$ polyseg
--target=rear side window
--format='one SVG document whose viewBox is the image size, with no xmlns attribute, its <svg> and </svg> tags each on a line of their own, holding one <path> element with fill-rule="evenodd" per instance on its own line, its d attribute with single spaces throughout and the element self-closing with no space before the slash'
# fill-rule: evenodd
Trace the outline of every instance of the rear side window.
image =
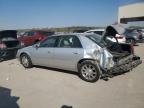
<svg viewBox="0 0 144 108">
<path fill-rule="evenodd" d="M 86 37 L 95 43 L 102 47 L 105 47 L 106 44 L 102 39 L 101 35 L 95 34 L 91 35 L 86 35 Z"/>
<path fill-rule="evenodd" d="M 94 31 L 94 33 L 101 35 L 103 34 L 103 31 Z"/>
<path fill-rule="evenodd" d="M 82 48 L 82 46 L 78 37 L 76 36 L 61 36 L 59 42 L 58 47 L 65 48 Z"/>
</svg>

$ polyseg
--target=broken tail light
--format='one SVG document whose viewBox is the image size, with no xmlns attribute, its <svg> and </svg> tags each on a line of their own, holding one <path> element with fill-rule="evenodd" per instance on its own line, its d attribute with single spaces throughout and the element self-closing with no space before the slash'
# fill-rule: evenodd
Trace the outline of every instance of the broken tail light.
<svg viewBox="0 0 144 108">
<path fill-rule="evenodd" d="M 123 39 L 125 37 L 122 35 L 116 34 L 116 38 L 119 39 Z"/>
</svg>

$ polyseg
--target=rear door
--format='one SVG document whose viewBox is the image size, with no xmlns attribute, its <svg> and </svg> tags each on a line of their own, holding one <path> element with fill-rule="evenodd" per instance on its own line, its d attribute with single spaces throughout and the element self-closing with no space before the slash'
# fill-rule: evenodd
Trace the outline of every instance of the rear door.
<svg viewBox="0 0 144 108">
<path fill-rule="evenodd" d="M 77 64 L 79 60 L 83 57 L 83 49 L 80 41 L 78 37 L 76 36 L 71 35 L 69 36 L 61 36 L 59 39 L 58 45 L 54 50 L 54 66 L 59 68 L 71 70 L 76 70 L 77 68 Z"/>
</svg>

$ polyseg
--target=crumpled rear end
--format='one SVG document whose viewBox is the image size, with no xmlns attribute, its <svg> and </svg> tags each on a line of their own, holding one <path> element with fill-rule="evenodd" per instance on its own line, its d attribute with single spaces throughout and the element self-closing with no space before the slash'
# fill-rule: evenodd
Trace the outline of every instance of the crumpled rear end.
<svg viewBox="0 0 144 108">
<path fill-rule="evenodd" d="M 96 60 L 99 64 L 102 69 L 107 69 L 107 70 L 114 66 L 114 63 L 112 54 L 108 52 L 109 51 L 105 48 L 102 48 L 96 44 L 91 44 L 88 48 L 87 46 L 84 52 L 84 58 L 92 58 Z"/>
</svg>

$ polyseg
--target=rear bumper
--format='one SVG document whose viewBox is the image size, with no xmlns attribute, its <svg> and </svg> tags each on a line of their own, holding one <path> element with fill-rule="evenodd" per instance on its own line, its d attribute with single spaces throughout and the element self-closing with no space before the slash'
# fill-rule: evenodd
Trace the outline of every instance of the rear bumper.
<svg viewBox="0 0 144 108">
<path fill-rule="evenodd" d="M 125 58 L 119 61 L 118 61 L 116 65 L 110 69 L 110 73 L 120 73 L 125 72 L 131 70 L 142 63 L 142 60 L 140 60 L 140 57 L 136 56 L 131 57 L 133 56 L 131 56 L 126 58 Z"/>
</svg>

